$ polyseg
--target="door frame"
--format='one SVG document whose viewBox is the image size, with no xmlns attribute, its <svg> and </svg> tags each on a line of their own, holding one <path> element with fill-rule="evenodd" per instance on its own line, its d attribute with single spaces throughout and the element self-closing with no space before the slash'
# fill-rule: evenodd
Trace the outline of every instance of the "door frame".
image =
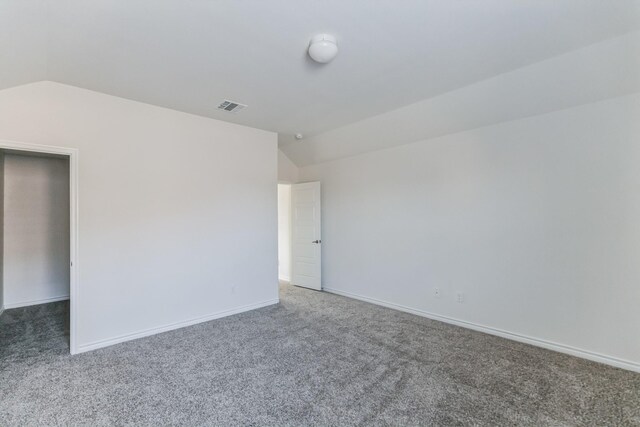
<svg viewBox="0 0 640 427">
<path fill-rule="evenodd" d="M 78 163 L 79 153 L 78 149 L 74 148 L 36 144 L 0 139 L 0 149 L 13 150 L 46 154 L 52 154 L 68 156 L 69 160 L 70 231 L 69 241 L 70 245 L 70 354 L 78 354 L 77 343 L 77 320 L 79 277 L 78 214 Z"/>
</svg>

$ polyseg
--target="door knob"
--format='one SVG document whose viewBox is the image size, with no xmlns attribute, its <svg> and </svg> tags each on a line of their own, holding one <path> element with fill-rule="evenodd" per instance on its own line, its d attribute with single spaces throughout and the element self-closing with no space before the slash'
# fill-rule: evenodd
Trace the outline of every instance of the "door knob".
<svg viewBox="0 0 640 427">
<path fill-rule="evenodd" d="M 311 242 L 315 244 L 320 244 L 321 242 L 321 240 L 315 240 Z"/>
</svg>

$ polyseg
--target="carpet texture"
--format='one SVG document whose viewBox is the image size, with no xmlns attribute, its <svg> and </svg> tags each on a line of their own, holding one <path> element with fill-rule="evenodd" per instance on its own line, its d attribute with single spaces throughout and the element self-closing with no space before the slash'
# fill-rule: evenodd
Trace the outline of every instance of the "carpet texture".
<svg viewBox="0 0 640 427">
<path fill-rule="evenodd" d="M 6 311 L 0 319 L 0 425 L 214 425 L 291 426 L 314 425 L 525 425 L 530 426 L 555 425 L 623 426 L 640 425 L 640 375 L 339 296 L 281 284 L 281 304 L 74 356 L 68 354 L 68 303 L 57 303 Z"/>
</svg>

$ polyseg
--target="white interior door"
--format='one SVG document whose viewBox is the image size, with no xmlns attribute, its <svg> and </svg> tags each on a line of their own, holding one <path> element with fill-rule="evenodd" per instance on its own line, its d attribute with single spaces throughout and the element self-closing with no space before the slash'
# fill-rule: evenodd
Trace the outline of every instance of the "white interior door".
<svg viewBox="0 0 640 427">
<path fill-rule="evenodd" d="M 321 218 L 320 181 L 300 184 L 291 185 L 292 229 L 292 255 L 292 273 L 291 284 L 302 286 L 317 290 L 321 290 Z"/>
</svg>

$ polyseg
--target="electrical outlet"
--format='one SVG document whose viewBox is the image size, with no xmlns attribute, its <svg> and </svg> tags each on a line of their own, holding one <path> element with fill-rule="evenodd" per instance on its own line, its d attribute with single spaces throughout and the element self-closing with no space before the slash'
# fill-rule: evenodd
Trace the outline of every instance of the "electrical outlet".
<svg viewBox="0 0 640 427">
<path fill-rule="evenodd" d="M 434 290 L 434 294 L 435 298 L 440 298 L 441 296 L 441 292 L 440 288 L 436 287 Z"/>
<path fill-rule="evenodd" d="M 457 292 L 456 296 L 458 304 L 459 303 L 463 303 L 464 301 L 464 294 L 461 292 Z"/>
</svg>

